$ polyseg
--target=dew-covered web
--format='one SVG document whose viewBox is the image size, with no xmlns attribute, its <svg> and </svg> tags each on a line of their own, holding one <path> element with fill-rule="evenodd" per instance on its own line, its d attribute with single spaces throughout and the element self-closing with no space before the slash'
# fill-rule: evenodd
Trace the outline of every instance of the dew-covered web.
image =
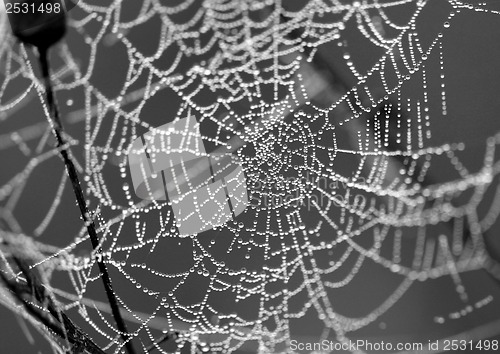
<svg viewBox="0 0 500 354">
<path fill-rule="evenodd" d="M 459 301 L 453 310 L 432 313 L 430 325 L 443 325 L 455 319 L 472 316 L 495 299 L 490 291 L 471 294 L 463 278 L 480 268 L 494 273 L 496 266 L 485 238 L 500 213 L 497 152 L 500 137 L 495 130 L 468 145 L 466 135 L 439 133 L 446 118 L 453 127 L 447 75 L 447 35 L 462 19 L 500 21 L 491 2 L 469 4 L 458 1 L 215 1 L 84 1 L 69 13 L 68 32 L 63 42 L 51 52 L 53 79 L 67 137 L 101 241 L 103 252 L 120 306 L 136 347 L 146 351 L 166 333 L 178 333 L 177 341 L 157 344 L 160 353 L 178 346 L 193 352 L 200 350 L 230 353 L 238 350 L 265 353 L 290 351 L 290 341 L 299 335 L 345 342 L 361 329 L 378 323 L 415 287 L 434 286 L 436 279 L 445 278 L 450 302 Z M 71 188 L 50 131 L 34 51 L 10 38 L 6 16 L 2 13 L 0 113 L 0 225 L 4 239 L 22 234 L 33 238 L 32 265 L 43 274 L 54 296 L 92 338 L 117 352 L 125 350 L 104 297 L 94 253 L 77 212 Z M 207 152 L 234 153 L 244 168 L 249 204 L 243 213 L 213 230 L 187 236 L 179 234 L 170 201 L 137 199 L 127 165 L 133 141 L 162 125 L 185 117 L 195 117 Z M 351 313 L 336 303 L 347 295 L 358 310 Z M 161 133 L 167 136 L 193 136 L 193 131 L 179 129 Z M 373 279 L 386 275 L 390 281 L 378 286 Z M 476 158 L 466 156 L 471 148 Z"/>
</svg>

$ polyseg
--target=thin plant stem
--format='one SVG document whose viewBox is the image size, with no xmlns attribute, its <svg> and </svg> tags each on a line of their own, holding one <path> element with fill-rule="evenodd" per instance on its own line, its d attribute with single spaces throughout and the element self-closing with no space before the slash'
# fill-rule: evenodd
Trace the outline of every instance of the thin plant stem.
<svg viewBox="0 0 500 354">
<path fill-rule="evenodd" d="M 93 342 L 86 333 L 76 326 L 66 314 L 59 310 L 55 303 L 47 292 L 42 283 L 38 278 L 35 271 L 29 269 L 27 264 L 16 256 L 12 256 L 14 262 L 21 271 L 22 275 L 25 277 L 25 281 L 21 282 L 15 277 L 12 279 L 8 279 L 4 272 L 0 271 L 0 278 L 8 289 L 12 292 L 17 300 L 21 302 L 27 312 L 32 316 L 38 320 L 49 330 L 54 334 L 65 340 L 72 353 L 107 354 Z"/>
<path fill-rule="evenodd" d="M 52 129 L 56 139 L 58 148 L 67 170 L 80 211 L 83 220 L 90 238 L 94 250 L 97 254 L 96 261 L 102 276 L 102 280 L 115 322 L 129 354 L 134 354 L 136 353 L 127 330 L 126 324 L 121 315 L 117 299 L 112 287 L 111 279 L 105 263 L 100 255 L 102 254 L 102 250 L 99 245 L 99 240 L 94 222 L 90 216 L 86 202 L 76 169 L 67 147 L 67 143 L 64 136 L 64 130 L 53 92 L 48 59 L 48 51 L 45 49 L 39 49 L 39 60 L 45 87 L 46 99 L 49 111 L 49 115 L 52 122 Z"/>
</svg>

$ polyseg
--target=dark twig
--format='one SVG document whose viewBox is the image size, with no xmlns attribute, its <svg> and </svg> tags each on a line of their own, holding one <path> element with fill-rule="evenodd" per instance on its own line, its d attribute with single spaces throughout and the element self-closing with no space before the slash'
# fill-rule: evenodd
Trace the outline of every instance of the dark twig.
<svg viewBox="0 0 500 354">
<path fill-rule="evenodd" d="M 13 293 L 17 300 L 21 302 L 28 313 L 38 320 L 47 328 L 55 334 L 68 342 L 72 345 L 70 352 L 75 353 L 106 354 L 102 349 L 101 349 L 78 327 L 71 321 L 69 317 L 60 310 L 56 305 L 38 277 L 36 271 L 31 270 L 24 260 L 13 256 L 12 258 L 24 277 L 26 281 L 21 281 L 17 279 L 8 279 L 4 271 L 0 271 L 0 277 L 8 289 Z"/>
<path fill-rule="evenodd" d="M 67 143 L 64 136 L 64 129 L 62 125 L 58 109 L 53 92 L 48 60 L 48 54 L 46 49 L 39 49 L 39 59 L 45 87 L 46 98 L 50 117 L 52 121 L 52 129 L 57 141 L 58 148 L 67 170 L 80 211 L 83 220 L 88 232 L 93 248 L 96 253 L 96 261 L 102 275 L 102 279 L 105 290 L 112 312 L 114 318 L 121 336 L 125 343 L 126 348 L 129 354 L 136 354 L 132 342 L 125 323 L 120 313 L 118 302 L 112 287 L 111 279 L 106 266 L 101 256 L 102 251 L 94 222 L 90 216 L 83 192 L 81 187 L 76 169 L 67 147 Z"/>
</svg>

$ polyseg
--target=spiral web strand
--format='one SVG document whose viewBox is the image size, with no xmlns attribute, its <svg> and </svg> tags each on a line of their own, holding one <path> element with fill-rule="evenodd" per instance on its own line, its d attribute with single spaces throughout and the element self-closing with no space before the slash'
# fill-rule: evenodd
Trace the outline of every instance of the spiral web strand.
<svg viewBox="0 0 500 354">
<path fill-rule="evenodd" d="M 495 185 L 499 169 L 497 154 L 500 135 L 493 133 L 482 142 L 482 155 L 471 168 L 460 158 L 469 146 L 465 142 L 435 143 L 433 123 L 449 114 L 446 73 L 446 38 L 457 16 L 497 17 L 499 13 L 486 3 L 468 4 L 458 1 L 307 1 L 293 5 L 278 1 L 184 1 L 172 6 L 158 0 L 132 5 L 120 0 L 99 2 L 85 0 L 69 13 L 69 32 L 65 41 L 53 52 L 53 79 L 70 145 L 101 240 L 103 254 L 92 253 L 84 226 L 69 211 L 73 206 L 67 177 L 51 139 L 43 93 L 32 51 L 11 39 L 4 13 L 0 21 L 5 38 L 0 45 L 2 76 L 0 95 L 0 153 L 16 157 L 10 169 L 2 170 L 0 184 L 0 226 L 5 236 L 20 234 L 35 236 L 32 267 L 45 274 L 51 291 L 63 310 L 74 311 L 84 330 L 105 348 L 119 353 L 125 349 L 102 295 L 95 257 L 102 257 L 110 270 L 118 300 L 135 344 L 145 352 L 153 348 L 163 353 L 177 346 L 191 352 L 287 352 L 295 331 L 294 324 L 312 315 L 323 327 L 318 336 L 345 343 L 352 333 L 371 325 L 394 307 L 414 284 L 448 276 L 464 310 L 435 316 L 436 324 L 471 314 L 494 301 L 488 292 L 478 300 L 471 299 L 462 275 L 478 269 L 496 270 L 485 243 L 485 234 L 495 225 L 500 208 L 500 193 Z M 236 155 L 244 168 L 250 203 L 245 212 L 216 230 L 180 237 L 170 201 L 137 199 L 128 173 L 127 158 L 133 141 L 163 124 L 185 117 L 195 117 L 200 126 L 199 136 L 211 150 Z M 335 305 L 337 292 L 350 288 L 357 278 L 374 267 L 397 279 L 382 300 L 361 316 L 347 316 Z M 360 36 L 374 59 L 364 68 L 351 44 Z M 344 69 L 352 81 L 336 78 L 334 68 L 324 68 L 329 61 Z M 49 201 L 38 194 L 33 202 L 33 188 L 52 188 Z M 178 333 L 174 343 L 154 344 L 165 334 Z M 443 13 L 438 25 L 427 27 L 431 14 Z M 56 225 L 62 217 L 72 219 L 64 233 Z M 45 206 L 30 209 L 29 222 L 21 206 L 36 203 Z M 417 82 L 418 94 L 404 95 L 408 84 Z M 177 129 L 165 135 L 188 137 L 192 132 Z M 328 58 L 327 46 L 337 48 L 338 59 Z M 429 95 L 437 84 L 439 95 Z"/>
</svg>

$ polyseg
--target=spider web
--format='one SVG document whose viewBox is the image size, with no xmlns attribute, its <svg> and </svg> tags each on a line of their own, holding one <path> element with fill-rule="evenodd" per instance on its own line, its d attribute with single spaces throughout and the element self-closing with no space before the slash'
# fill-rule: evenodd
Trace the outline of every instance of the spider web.
<svg viewBox="0 0 500 354">
<path fill-rule="evenodd" d="M 497 19 L 498 12 L 481 3 L 472 5 L 456 1 L 307 1 L 290 4 L 278 1 L 183 1 L 175 5 L 156 0 L 133 4 L 117 1 L 81 1 L 69 15 L 69 32 L 64 42 L 52 52 L 53 78 L 69 141 L 101 239 L 103 258 L 111 272 L 114 287 L 132 336 L 146 351 L 163 333 L 180 332 L 174 348 L 171 343 L 154 344 L 160 352 L 180 348 L 221 352 L 287 352 L 301 319 L 318 321 L 316 336 L 346 343 L 352 333 L 371 325 L 392 309 L 415 284 L 448 277 L 465 311 L 436 316 L 434 322 L 443 323 L 454 317 L 467 317 L 493 300 L 489 293 L 472 300 L 462 278 L 466 273 L 480 269 L 494 270 L 484 236 L 495 225 L 500 208 L 496 182 L 499 169 L 496 154 L 500 135 L 492 133 L 480 141 L 482 154 L 470 167 L 464 160 L 468 145 L 461 140 L 443 143 L 433 137 L 435 121 L 449 114 L 445 51 L 446 39 L 456 17 L 480 16 Z M 124 348 L 103 296 L 94 252 L 72 201 L 71 188 L 43 113 L 47 115 L 34 52 L 10 39 L 6 17 L 2 13 L 0 51 L 3 78 L 0 93 L 0 152 L 10 160 L 0 179 L 0 226 L 5 233 L 33 236 L 37 248 L 33 266 L 46 275 L 52 291 L 63 309 L 81 318 L 81 326 L 95 339 L 118 353 Z M 187 117 L 195 117 L 208 152 L 233 152 L 244 168 L 250 204 L 242 214 L 212 231 L 180 237 L 170 201 L 142 200 L 135 196 L 127 162 L 133 141 L 163 124 Z M 358 281 L 388 273 L 392 281 L 363 314 L 349 316 L 335 303 L 339 293 L 359 289 Z M 167 134 L 187 136 L 193 132 L 180 130 Z"/>
</svg>

